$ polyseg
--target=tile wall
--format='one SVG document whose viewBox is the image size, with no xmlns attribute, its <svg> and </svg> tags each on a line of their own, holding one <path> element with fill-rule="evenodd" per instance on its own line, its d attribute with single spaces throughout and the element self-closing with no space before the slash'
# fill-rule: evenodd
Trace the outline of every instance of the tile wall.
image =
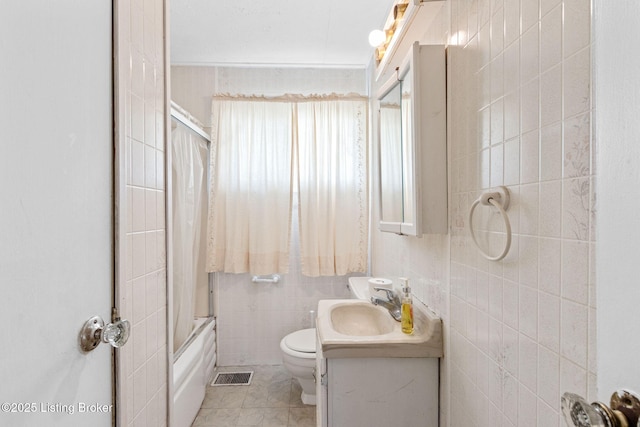
<svg viewBox="0 0 640 427">
<path fill-rule="evenodd" d="M 441 35 L 425 29 L 423 41 L 448 43 L 448 99 L 449 237 L 426 236 L 422 239 L 373 234 L 373 272 L 377 275 L 408 275 L 413 278 L 416 296 L 442 314 L 446 336 L 446 355 L 442 368 L 442 418 L 444 426 L 560 426 L 559 406 L 561 393 L 570 390 L 595 400 L 595 280 L 594 261 L 595 233 L 595 145 L 592 138 L 591 75 L 591 2 L 587 0 L 447 0 L 441 18 L 450 25 Z M 484 189 L 500 185 L 508 186 L 513 198 L 508 214 L 513 228 L 513 243 L 507 258 L 500 262 L 490 262 L 481 257 L 470 239 L 467 215 L 471 204 Z M 495 231 L 502 230 L 500 222 L 495 221 Z"/>
<path fill-rule="evenodd" d="M 118 267 L 121 285 L 119 303 L 124 316 L 132 322 L 132 335 L 127 345 L 122 348 L 121 386 L 120 393 L 120 425 L 167 426 L 167 341 L 166 337 L 167 319 L 165 219 L 164 132 L 164 2 L 160 0 L 122 0 L 117 2 L 118 20 L 119 78 L 118 97 L 121 107 L 121 144 L 125 161 L 126 179 L 124 186 L 126 199 L 120 209 L 126 220 L 124 252 L 125 261 Z"/>
<path fill-rule="evenodd" d="M 316 311 L 319 299 L 349 298 L 349 292 L 346 285 L 349 278 L 342 276 L 312 278 L 301 275 L 299 236 L 297 229 L 297 203 L 294 202 L 294 210 L 292 214 L 292 232 L 290 252 L 290 272 L 282 275 L 282 280 L 279 284 L 253 283 L 249 274 L 232 274 L 218 273 L 215 293 L 218 339 L 218 366 L 239 365 L 282 364 L 282 354 L 279 346 L 280 340 L 290 332 L 311 327 L 312 323 L 310 311 Z"/>
</svg>

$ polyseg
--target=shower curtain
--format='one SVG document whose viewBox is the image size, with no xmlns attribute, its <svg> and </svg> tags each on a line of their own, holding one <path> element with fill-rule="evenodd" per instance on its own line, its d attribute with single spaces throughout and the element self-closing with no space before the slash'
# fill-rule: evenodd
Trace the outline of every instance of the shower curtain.
<svg viewBox="0 0 640 427">
<path fill-rule="evenodd" d="M 173 244 L 173 305 L 174 351 L 178 350 L 192 331 L 195 309 L 195 292 L 199 276 L 206 275 L 204 267 L 201 235 L 206 231 L 203 227 L 205 218 L 207 166 L 208 152 L 206 140 L 178 122 L 176 127 L 172 130 L 172 182 Z"/>
</svg>

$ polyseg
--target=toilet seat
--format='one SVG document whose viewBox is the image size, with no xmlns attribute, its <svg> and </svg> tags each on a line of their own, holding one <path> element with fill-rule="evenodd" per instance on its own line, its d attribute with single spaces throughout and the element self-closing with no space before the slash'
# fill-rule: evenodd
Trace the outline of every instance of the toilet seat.
<svg viewBox="0 0 640 427">
<path fill-rule="evenodd" d="M 297 352 L 306 353 L 316 353 L 316 328 L 310 328 L 293 332 L 284 338 L 285 345 L 290 349 Z"/>
</svg>

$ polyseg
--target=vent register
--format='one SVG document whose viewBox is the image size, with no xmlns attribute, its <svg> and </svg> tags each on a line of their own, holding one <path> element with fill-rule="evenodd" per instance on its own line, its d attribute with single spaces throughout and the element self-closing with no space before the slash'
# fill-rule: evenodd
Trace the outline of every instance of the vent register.
<svg viewBox="0 0 640 427">
<path fill-rule="evenodd" d="M 253 371 L 248 371 L 246 372 L 221 372 L 216 375 L 211 385 L 213 386 L 234 385 L 250 385 L 253 374 Z"/>
</svg>

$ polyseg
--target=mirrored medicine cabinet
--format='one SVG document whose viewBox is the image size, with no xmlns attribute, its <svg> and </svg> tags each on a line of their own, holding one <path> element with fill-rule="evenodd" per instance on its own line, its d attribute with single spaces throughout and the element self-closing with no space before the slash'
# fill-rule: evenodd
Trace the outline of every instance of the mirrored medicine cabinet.
<svg viewBox="0 0 640 427">
<path fill-rule="evenodd" d="M 420 237 L 424 234 L 447 233 L 446 105 L 445 51 L 443 45 L 421 45 L 416 42 L 411 46 L 410 51 L 393 76 L 378 91 L 378 142 L 380 219 L 379 226 L 380 231 Z"/>
</svg>

